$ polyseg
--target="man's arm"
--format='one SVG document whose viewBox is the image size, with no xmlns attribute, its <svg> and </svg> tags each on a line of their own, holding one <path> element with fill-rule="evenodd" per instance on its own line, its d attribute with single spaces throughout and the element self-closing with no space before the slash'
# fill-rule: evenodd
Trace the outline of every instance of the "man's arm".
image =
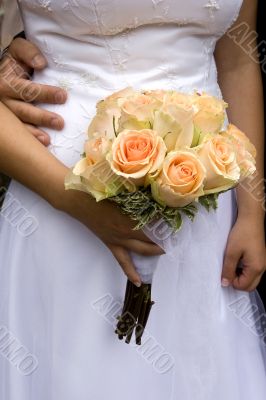
<svg viewBox="0 0 266 400">
<path fill-rule="evenodd" d="M 0 64 L 0 100 L 22 121 L 26 124 L 28 130 L 45 145 L 49 145 L 49 136 L 41 127 L 47 127 L 53 129 L 60 130 L 64 127 L 64 122 L 61 116 L 38 107 L 38 103 L 57 104 L 64 104 L 67 99 L 67 94 L 63 89 L 47 85 L 41 85 L 30 80 L 32 72 L 44 69 L 47 65 L 46 60 L 37 47 L 32 43 L 22 38 L 16 38 L 11 44 Z"/>
<path fill-rule="evenodd" d="M 0 0 L 0 58 L 3 51 L 10 43 L 15 35 L 16 35 L 23 30 L 23 25 L 18 7 L 17 0 Z"/>
</svg>

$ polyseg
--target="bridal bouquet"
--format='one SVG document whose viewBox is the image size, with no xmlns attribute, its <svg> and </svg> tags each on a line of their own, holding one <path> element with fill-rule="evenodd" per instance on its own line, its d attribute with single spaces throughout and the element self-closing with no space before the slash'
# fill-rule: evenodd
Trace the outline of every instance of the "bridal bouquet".
<svg viewBox="0 0 266 400">
<path fill-rule="evenodd" d="M 66 178 L 65 185 L 66 189 L 82 190 L 90 194 L 98 201 L 108 198 L 119 206 L 122 212 L 130 216 L 136 223 L 135 229 L 140 229 L 156 221 L 164 221 L 173 233 L 179 230 L 184 216 L 193 219 L 200 204 L 209 210 L 217 208 L 217 199 L 219 194 L 234 187 L 241 181 L 255 172 L 255 160 L 256 150 L 245 134 L 232 124 L 224 127 L 226 117 L 225 110 L 227 105 L 224 101 L 204 93 L 188 94 L 165 90 L 135 91 L 131 88 L 126 88 L 98 102 L 96 114 L 88 129 L 88 139 L 85 144 L 85 153 Z M 134 329 L 137 344 L 141 344 L 141 338 L 153 303 L 151 299 L 151 283 L 156 264 L 155 257 L 147 258 L 135 256 L 135 264 L 143 283 L 139 289 L 128 281 L 122 314 L 118 320 L 116 332 L 120 339 L 126 338 L 126 342 L 130 342 Z"/>
</svg>

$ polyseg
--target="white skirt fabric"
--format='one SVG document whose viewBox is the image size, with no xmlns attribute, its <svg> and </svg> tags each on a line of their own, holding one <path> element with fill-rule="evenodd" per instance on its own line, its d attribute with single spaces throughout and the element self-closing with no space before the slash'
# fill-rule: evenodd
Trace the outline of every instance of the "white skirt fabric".
<svg viewBox="0 0 266 400">
<path fill-rule="evenodd" d="M 153 280 L 152 296 L 155 301 L 141 346 L 120 342 L 114 332 L 117 317 L 121 310 L 127 281 L 113 256 L 97 237 L 80 223 L 65 214 L 54 209 L 38 196 L 14 181 L 6 197 L 0 220 L 0 400 L 7 400 L 213 400 L 265 400 L 266 387 L 265 350 L 265 315 L 254 296 L 221 286 L 221 273 L 226 242 L 236 214 L 235 194 L 232 190 L 220 196 L 218 210 L 209 213 L 201 207 L 193 223 L 186 218 L 172 249 L 156 260 L 157 267 Z M 173 89 L 187 91 L 203 91 L 220 96 L 213 54 L 216 42 L 237 17 L 243 0 L 208 1 L 204 0 L 134 0 L 86 0 L 52 1 L 20 0 L 20 5 L 27 37 L 38 45 L 47 59 L 48 67 L 34 76 L 35 81 L 47 84 L 61 86 L 69 91 L 66 105 L 45 105 L 49 110 L 60 113 L 65 120 L 65 129 L 61 132 L 49 131 L 51 138 L 50 151 L 70 168 L 78 161 L 83 150 L 87 127 L 95 111 L 96 102 L 115 91 L 129 85 L 139 89 Z M 134 262 L 142 264 L 148 260 L 134 255 Z"/>
<path fill-rule="evenodd" d="M 159 258 L 153 282 L 153 298 L 155 302 L 141 346 L 120 342 L 114 332 L 116 317 L 120 312 L 124 295 L 126 280 L 112 255 L 96 237 L 78 222 L 51 207 L 36 195 L 15 182 L 11 186 L 2 213 L 1 223 L 0 314 L 0 353 L 1 399 L 12 400 L 42 400 L 62 398 L 69 400 L 76 398 L 80 400 L 125 399 L 132 400 L 138 397 L 150 400 L 175 400 L 179 399 L 216 400 L 264 400 L 266 391 L 265 372 L 265 331 L 262 326 L 265 318 L 252 295 L 229 288 L 221 288 L 221 272 L 224 250 L 228 234 L 234 219 L 235 201 L 233 190 L 220 196 L 218 211 L 209 213 L 201 208 L 194 222 L 185 219 L 183 228 L 178 234 L 177 246 L 169 253 Z M 14 198 L 27 209 L 28 220 L 19 219 L 11 205 Z"/>
</svg>

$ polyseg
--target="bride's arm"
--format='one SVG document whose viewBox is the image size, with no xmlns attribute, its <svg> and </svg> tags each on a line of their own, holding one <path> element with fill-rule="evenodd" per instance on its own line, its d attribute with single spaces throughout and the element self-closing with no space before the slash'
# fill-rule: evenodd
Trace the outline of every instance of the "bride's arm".
<svg viewBox="0 0 266 400">
<path fill-rule="evenodd" d="M 238 289 L 251 290 L 255 288 L 265 268 L 264 215 L 264 175 L 263 171 L 264 145 L 263 99 L 260 66 L 256 60 L 257 54 L 254 41 L 256 28 L 257 0 L 244 0 L 239 17 L 232 28 L 218 42 L 216 50 L 216 59 L 218 71 L 218 77 L 224 98 L 229 104 L 228 114 L 230 121 L 242 129 L 250 138 L 257 150 L 257 176 L 247 183 L 239 186 L 237 190 L 238 212 L 238 219 L 229 237 L 224 263 L 223 278 L 227 280 Z M 244 270 L 241 277 L 237 278 L 235 273 L 237 262 L 242 256 L 243 260 Z M 249 40 L 245 40 L 244 35 L 251 33 Z M 253 39 L 253 46 L 249 47 L 249 42 Z"/>
<path fill-rule="evenodd" d="M 83 192 L 64 190 L 64 178 L 69 169 L 58 160 L 35 138 L 30 134 L 19 120 L 0 102 L 0 119 L 1 123 L 0 134 L 0 171 L 15 179 L 38 194 L 56 208 L 65 212 L 81 222 L 98 236 L 112 252 L 126 274 L 133 283 L 140 283 L 140 279 L 128 254 L 128 249 L 144 255 L 155 255 L 162 254 L 162 250 L 156 245 L 150 242 L 141 231 L 132 231 L 133 223 L 129 218 L 122 214 L 118 208 L 108 201 L 98 202 Z"/>
<path fill-rule="evenodd" d="M 29 133 L 21 122 L 0 102 L 0 119 L 1 123 L 0 134 L 0 171 L 17 180 L 32 190 L 37 193 L 55 207 L 60 207 L 59 200 L 62 196 L 64 179 L 68 169 L 50 153 L 48 152 L 46 148 Z"/>
</svg>

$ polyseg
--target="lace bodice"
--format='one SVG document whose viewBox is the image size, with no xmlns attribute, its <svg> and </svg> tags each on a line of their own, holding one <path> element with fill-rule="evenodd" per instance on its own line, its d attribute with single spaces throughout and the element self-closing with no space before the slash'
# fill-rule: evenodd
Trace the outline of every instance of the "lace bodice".
<svg viewBox="0 0 266 400">
<path fill-rule="evenodd" d="M 120 33 L 125 30 L 139 27 L 148 24 L 171 23 L 181 26 L 195 24 L 193 32 L 211 33 L 218 36 L 225 32 L 237 13 L 242 2 L 241 0 L 186 0 L 186 2 L 179 0 L 135 0 L 134 2 L 121 0 L 38 0 L 20 0 L 19 2 L 24 10 L 30 13 L 29 15 L 46 20 L 50 22 L 50 26 L 54 31 L 79 40 L 83 37 L 85 41 L 87 35 L 112 35 Z"/>
<path fill-rule="evenodd" d="M 63 142 L 65 149 L 76 146 L 76 157 L 82 146 L 79 140 L 94 112 L 95 102 L 110 92 L 131 85 L 137 89 L 162 88 L 188 91 L 204 90 L 217 95 L 219 91 L 213 54 L 217 40 L 223 35 L 237 17 L 243 0 L 76 0 L 20 0 L 20 4 L 27 37 L 38 45 L 48 60 L 49 67 L 35 76 L 35 80 L 64 87 L 71 93 L 68 104 L 57 109 L 53 106 L 53 110 L 62 112 L 67 124 L 62 136 L 54 138 L 53 145 L 61 143 L 65 135 L 72 140 Z M 72 123 L 73 130 L 67 130 Z M 71 157 L 70 164 L 75 160 Z"/>
<path fill-rule="evenodd" d="M 167 77 L 169 86 L 179 86 L 182 78 L 182 87 L 191 81 L 191 77 L 205 78 L 205 84 L 212 67 L 212 55 L 217 39 L 226 31 L 238 14 L 242 0 L 137 0 L 133 1 L 113 0 L 21 0 L 20 3 L 24 18 L 27 34 L 30 39 L 38 43 L 48 59 L 51 68 L 58 69 L 62 71 L 79 71 L 82 85 L 98 85 L 100 79 L 103 86 L 108 88 L 114 79 L 114 75 L 126 84 L 131 82 L 130 75 L 138 75 L 138 82 L 145 75 L 156 82 L 156 75 L 163 74 Z M 62 78 L 61 86 L 67 85 Z"/>
</svg>

